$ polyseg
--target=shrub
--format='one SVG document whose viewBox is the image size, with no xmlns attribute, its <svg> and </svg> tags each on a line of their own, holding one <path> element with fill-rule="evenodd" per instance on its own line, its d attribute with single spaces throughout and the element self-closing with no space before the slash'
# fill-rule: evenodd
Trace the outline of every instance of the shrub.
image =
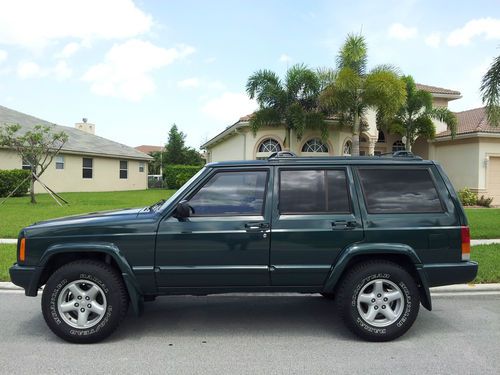
<svg viewBox="0 0 500 375">
<path fill-rule="evenodd" d="M 15 170 L 0 170 L 0 197 L 5 197 L 7 196 L 22 183 L 22 184 L 16 191 L 12 196 L 18 197 L 27 194 L 30 186 L 30 180 L 26 178 L 30 175 L 30 170 L 13 169 Z M 23 184 L 23 180 L 26 180 Z"/>
<path fill-rule="evenodd" d="M 472 206 L 477 204 L 478 199 L 477 194 L 473 192 L 468 188 L 465 188 L 458 191 L 459 198 L 463 206 Z"/>
<path fill-rule="evenodd" d="M 481 195 L 481 197 L 477 199 L 477 205 L 485 207 L 490 207 L 493 200 L 493 198 L 489 197 L 484 197 L 484 195 Z"/>
<path fill-rule="evenodd" d="M 164 170 L 164 179 L 168 188 L 171 189 L 178 189 L 203 167 L 201 166 L 177 165 L 168 165 Z"/>
</svg>

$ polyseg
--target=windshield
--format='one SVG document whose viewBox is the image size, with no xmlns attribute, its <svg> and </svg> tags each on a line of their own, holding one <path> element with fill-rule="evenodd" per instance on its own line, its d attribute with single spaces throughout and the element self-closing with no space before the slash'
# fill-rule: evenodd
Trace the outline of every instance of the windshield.
<svg viewBox="0 0 500 375">
<path fill-rule="evenodd" d="M 185 192 L 188 187 L 202 174 L 206 171 L 206 167 L 204 167 L 194 175 L 178 190 L 167 200 L 161 206 L 158 211 L 162 211 L 163 210 L 167 207 L 181 195 Z"/>
</svg>

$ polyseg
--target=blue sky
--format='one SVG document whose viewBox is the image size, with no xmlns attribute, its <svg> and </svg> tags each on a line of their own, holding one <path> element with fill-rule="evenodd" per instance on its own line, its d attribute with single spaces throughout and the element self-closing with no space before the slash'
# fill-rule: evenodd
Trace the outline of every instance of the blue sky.
<svg viewBox="0 0 500 375">
<path fill-rule="evenodd" d="M 248 76 L 260 68 L 271 69 L 282 75 L 291 64 L 304 63 L 311 67 L 333 67 L 337 51 L 349 32 L 362 32 L 368 41 L 370 67 L 384 62 L 396 65 L 406 74 L 412 74 L 417 82 L 459 90 L 464 98 L 451 103 L 450 108 L 458 111 L 481 106 L 478 89 L 481 78 L 494 57 L 500 54 L 500 1 L 312 1 L 259 0 L 233 1 L 74 0 L 17 1 L 0 0 L 0 104 L 63 125 L 72 126 L 83 117 L 96 124 L 97 134 L 132 146 L 165 143 L 169 126 L 175 122 L 188 136 L 187 143 L 195 148 L 256 107 L 247 97 L 244 88 Z"/>
</svg>

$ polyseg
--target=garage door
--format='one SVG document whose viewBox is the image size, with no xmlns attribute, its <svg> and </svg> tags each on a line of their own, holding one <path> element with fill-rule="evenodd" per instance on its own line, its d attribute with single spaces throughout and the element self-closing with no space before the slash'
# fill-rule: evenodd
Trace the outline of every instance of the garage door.
<svg viewBox="0 0 500 375">
<path fill-rule="evenodd" d="M 488 190 L 487 195 L 494 198 L 492 205 L 500 205 L 500 157 L 490 157 L 488 165 L 488 184 L 487 188 Z"/>
</svg>

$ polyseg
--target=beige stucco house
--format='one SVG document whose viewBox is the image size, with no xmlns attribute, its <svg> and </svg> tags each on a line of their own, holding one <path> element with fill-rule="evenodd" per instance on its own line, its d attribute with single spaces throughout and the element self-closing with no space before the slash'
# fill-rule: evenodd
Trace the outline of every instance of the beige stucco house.
<svg viewBox="0 0 500 375">
<path fill-rule="evenodd" d="M 412 150 L 417 155 L 440 162 L 457 189 L 468 187 L 477 192 L 494 198 L 494 204 L 500 204 L 500 128 L 493 128 L 487 122 L 483 108 L 457 113 L 458 129 L 456 137 L 452 140 L 445 124 L 435 121 L 437 136 L 433 141 L 417 139 Z M 285 127 L 274 127 L 262 128 L 254 135 L 249 126 L 250 115 L 243 117 L 200 147 L 205 150 L 207 162 L 227 160 L 246 160 L 266 158 L 273 152 L 284 150 Z M 318 131 L 306 131 L 300 141 L 292 132 L 290 146 L 290 150 L 301 156 L 348 156 L 351 152 L 352 145 L 350 129 L 341 127 L 331 119 L 332 126 L 327 141 L 322 141 Z M 378 131 L 376 125 L 375 111 L 369 110 L 366 116 L 368 128 L 360 137 L 360 154 L 365 155 L 378 155 L 405 149 L 401 136 Z M 417 84 L 417 88 L 431 92 L 434 106 L 448 107 L 449 101 L 461 98 L 460 92 L 439 87 Z"/>
<path fill-rule="evenodd" d="M 54 126 L 55 131 L 65 131 L 69 139 L 41 177 L 41 181 L 57 192 L 79 192 L 133 190 L 147 189 L 147 162 L 153 158 L 131 147 L 95 135 L 95 125 L 87 122 L 86 120 L 71 127 L 56 125 L 29 115 L 4 107 L 0 105 L 0 124 L 20 124 L 22 132 L 32 128 L 36 125 L 45 125 Z M 0 148 L 0 169 L 30 169 L 13 149 Z M 41 184 L 35 183 L 35 193 L 45 192 Z"/>
</svg>

